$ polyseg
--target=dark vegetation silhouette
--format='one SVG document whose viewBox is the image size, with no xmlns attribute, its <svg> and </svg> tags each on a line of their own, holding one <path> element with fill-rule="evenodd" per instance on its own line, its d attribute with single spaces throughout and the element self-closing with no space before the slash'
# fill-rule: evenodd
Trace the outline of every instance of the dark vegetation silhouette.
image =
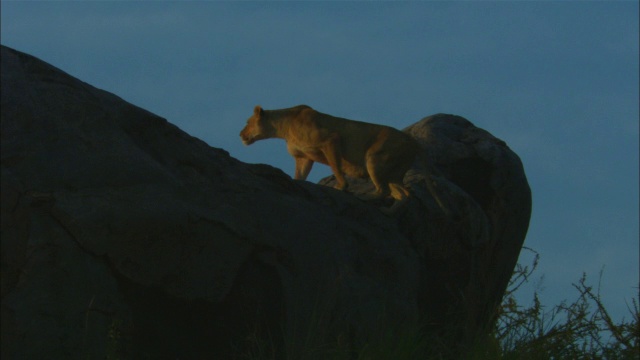
<svg viewBox="0 0 640 360">
<path fill-rule="evenodd" d="M 516 300 L 516 295 L 526 283 L 530 283 L 538 265 L 540 255 L 532 249 L 524 248 L 535 255 L 530 265 L 517 264 L 502 303 L 498 310 L 494 327 L 487 337 L 468 350 L 463 359 L 543 360 L 554 359 L 640 359 L 640 316 L 638 298 L 634 298 L 627 304 L 629 315 L 615 322 L 601 300 L 600 281 L 595 287 L 585 273 L 572 285 L 575 290 L 576 298 L 551 306 L 543 305 L 539 299 L 539 290 L 535 290 L 531 304 L 523 305 Z M 240 358 L 249 360 L 266 359 L 355 359 L 359 360 L 394 359 L 448 359 L 458 356 L 441 341 L 422 334 L 420 320 L 392 329 L 380 329 L 378 336 L 359 349 L 353 349 L 343 335 L 327 332 L 323 325 L 325 315 L 322 306 L 318 306 L 310 324 L 304 329 L 299 329 L 304 335 L 304 341 L 296 342 L 300 335 L 285 334 L 285 352 L 274 356 L 273 345 L 267 338 L 257 336 L 251 339 L 248 346 L 239 350 Z"/>
</svg>

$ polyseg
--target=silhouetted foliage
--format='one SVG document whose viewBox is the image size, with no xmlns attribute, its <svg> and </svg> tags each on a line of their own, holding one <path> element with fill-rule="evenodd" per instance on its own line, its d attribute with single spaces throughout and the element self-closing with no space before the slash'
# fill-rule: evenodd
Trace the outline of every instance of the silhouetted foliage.
<svg viewBox="0 0 640 360">
<path fill-rule="evenodd" d="M 530 265 L 517 264 L 502 304 L 497 311 L 494 330 L 484 339 L 480 339 L 476 345 L 465 354 L 464 359 L 491 360 L 606 359 L 640 360 L 640 316 L 638 298 L 633 298 L 628 308 L 631 317 L 617 322 L 612 319 L 602 302 L 599 285 L 595 288 L 589 284 L 585 273 L 573 286 L 577 292 L 577 297 L 572 301 L 564 301 L 550 308 L 540 303 L 538 292 L 534 292 L 532 305 L 523 306 L 516 301 L 516 294 L 524 284 L 529 282 L 538 265 L 539 254 L 530 249 L 524 248 L 535 255 Z M 315 325 L 309 324 L 307 338 L 313 341 L 295 344 L 290 341 L 283 357 L 287 359 L 342 359 L 346 360 L 405 359 L 447 359 L 451 357 L 449 349 L 422 334 L 419 323 L 405 324 L 404 328 L 380 330 L 380 337 L 357 349 L 341 335 L 331 334 L 324 329 L 321 320 Z M 243 354 L 243 359 L 276 359 L 268 341 L 256 339 L 251 349 Z M 322 319 L 324 313 L 320 309 L 313 319 Z"/>
</svg>

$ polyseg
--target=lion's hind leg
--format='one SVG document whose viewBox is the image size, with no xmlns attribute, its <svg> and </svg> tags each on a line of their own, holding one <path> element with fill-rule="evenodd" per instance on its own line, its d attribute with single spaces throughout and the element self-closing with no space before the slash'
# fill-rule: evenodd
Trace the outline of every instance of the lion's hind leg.
<svg viewBox="0 0 640 360">
<path fill-rule="evenodd" d="M 391 192 L 391 196 L 398 201 L 402 201 L 406 199 L 410 194 L 408 190 L 401 184 L 397 183 L 390 183 L 389 186 Z"/>
<path fill-rule="evenodd" d="M 382 199 L 388 196 L 391 192 L 388 182 L 384 179 L 381 178 L 381 164 L 380 160 L 374 155 L 368 155 L 366 162 L 366 167 L 368 175 L 372 182 L 375 187 L 375 192 L 367 194 L 363 194 L 357 197 L 363 200 Z"/>
<path fill-rule="evenodd" d="M 387 186 L 378 187 L 374 182 L 375 187 L 376 185 L 376 190 L 372 192 L 363 194 L 358 194 L 357 197 L 362 200 L 377 200 L 386 198 L 390 193 L 389 187 Z"/>
<path fill-rule="evenodd" d="M 395 200 L 392 206 L 388 208 L 381 208 L 381 211 L 386 214 L 391 215 L 395 214 L 395 213 L 406 205 L 409 199 L 410 193 L 402 184 L 393 182 L 389 184 L 390 189 L 391 191 L 391 195 Z"/>
</svg>

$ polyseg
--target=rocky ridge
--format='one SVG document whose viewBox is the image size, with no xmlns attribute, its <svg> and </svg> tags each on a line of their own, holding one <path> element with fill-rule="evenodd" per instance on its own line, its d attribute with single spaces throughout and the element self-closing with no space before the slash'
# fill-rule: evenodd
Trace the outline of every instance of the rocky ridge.
<svg viewBox="0 0 640 360">
<path fill-rule="evenodd" d="M 2 184 L 2 357 L 15 358 L 102 358 L 113 352 L 124 358 L 195 358 L 212 357 L 233 358 L 257 343 L 255 339 L 269 338 L 269 352 L 292 355 L 286 345 L 310 338 L 331 338 L 354 349 L 375 339 L 379 330 L 421 319 L 426 334 L 436 337 L 445 333 L 455 349 L 462 349 L 488 329 L 517 260 L 527 230 L 531 209 L 531 195 L 520 159 L 500 140 L 461 117 L 441 114 L 430 116 L 403 130 L 420 140 L 432 165 L 431 176 L 418 166 L 407 174 L 404 182 L 414 195 L 406 207 L 392 217 L 382 214 L 377 207 L 385 204 L 362 202 L 352 195 L 320 185 L 294 180 L 272 166 L 245 164 L 177 128 L 164 119 L 104 91 L 95 88 L 30 55 L 2 46 L 1 116 Z M 424 181 L 433 181 L 451 213 L 443 213 L 426 189 Z M 356 193 L 368 191 L 370 184 L 356 181 L 349 188 Z M 331 185 L 331 177 L 320 182 Z"/>
</svg>

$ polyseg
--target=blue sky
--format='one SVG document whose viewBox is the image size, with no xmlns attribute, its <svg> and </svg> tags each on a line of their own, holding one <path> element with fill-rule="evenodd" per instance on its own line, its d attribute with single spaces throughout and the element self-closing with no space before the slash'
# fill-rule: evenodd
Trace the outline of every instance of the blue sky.
<svg viewBox="0 0 640 360">
<path fill-rule="evenodd" d="M 294 165 L 281 140 L 264 141 L 244 148 L 237 135 L 257 103 L 270 110 L 304 103 L 329 114 L 403 128 L 430 114 L 442 112 L 460 115 L 506 141 L 522 159 L 533 193 L 533 215 L 525 245 L 541 253 L 541 261 L 537 276 L 544 276 L 541 300 L 548 306 L 578 296 L 571 285 L 586 271 L 594 285 L 604 267 L 601 292 L 614 317 L 628 316 L 626 304 L 638 295 L 639 221 L 639 87 L 638 2 L 174 2 L 33 2 L 1 1 L 1 44 L 36 56 L 82 80 L 159 115 L 212 146 L 223 148 L 244 162 L 271 164 L 292 175 Z M 309 177 L 313 182 L 330 174 L 329 168 L 317 164 Z M 533 284 L 520 293 L 523 302 L 530 301 Z"/>
</svg>

